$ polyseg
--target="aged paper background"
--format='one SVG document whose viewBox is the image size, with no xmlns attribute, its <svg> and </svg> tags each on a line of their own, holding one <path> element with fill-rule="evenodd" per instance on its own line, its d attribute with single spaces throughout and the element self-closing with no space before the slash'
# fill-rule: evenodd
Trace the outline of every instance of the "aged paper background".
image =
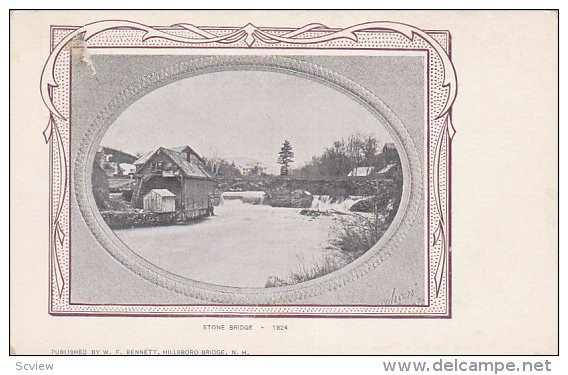
<svg viewBox="0 0 568 375">
<path fill-rule="evenodd" d="M 18 354 L 48 354 L 57 349 L 99 349 L 120 350 L 125 354 L 127 349 L 208 349 L 245 350 L 251 354 L 430 354 L 555 354 L 557 349 L 558 276 L 557 271 L 557 14 L 553 12 L 508 11 L 302 12 L 180 12 L 86 12 L 16 12 L 11 15 L 11 297 L 11 346 Z M 380 20 L 404 22 L 427 30 L 448 29 L 452 35 L 452 57 L 458 74 L 459 90 L 452 117 L 457 133 L 452 144 L 453 232 L 453 318 L 448 320 L 402 319 L 310 319 L 110 318 L 54 317 L 47 314 L 48 276 L 48 150 L 41 135 L 49 115 L 39 96 L 39 75 L 49 52 L 49 25 L 81 25 L 105 18 L 130 20 L 152 25 L 186 22 L 201 25 L 244 25 L 250 22 L 260 26 L 300 26 L 318 21 L 332 27 L 344 27 L 359 23 Z M 204 330 L 203 324 L 249 324 L 269 326 L 288 323 L 288 331 L 219 332 Z"/>
</svg>

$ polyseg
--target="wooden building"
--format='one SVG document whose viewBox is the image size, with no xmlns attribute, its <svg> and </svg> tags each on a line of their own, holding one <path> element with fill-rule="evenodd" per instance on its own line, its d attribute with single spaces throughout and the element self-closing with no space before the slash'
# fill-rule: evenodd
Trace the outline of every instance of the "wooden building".
<svg viewBox="0 0 568 375">
<path fill-rule="evenodd" d="M 136 183 L 133 194 L 132 201 L 135 208 L 144 208 L 144 197 L 154 189 L 165 189 L 175 195 L 175 210 L 185 212 L 191 218 L 205 216 L 212 213 L 213 206 L 211 198 L 216 182 L 208 173 L 200 156 L 189 146 L 184 146 L 172 149 L 161 147 L 143 156 L 134 163 L 136 167 Z"/>
<path fill-rule="evenodd" d="M 144 196 L 143 200 L 143 204 L 144 210 L 152 212 L 159 212 L 163 213 L 168 212 L 175 212 L 176 207 L 175 204 L 175 194 L 166 189 L 154 189 Z"/>
</svg>

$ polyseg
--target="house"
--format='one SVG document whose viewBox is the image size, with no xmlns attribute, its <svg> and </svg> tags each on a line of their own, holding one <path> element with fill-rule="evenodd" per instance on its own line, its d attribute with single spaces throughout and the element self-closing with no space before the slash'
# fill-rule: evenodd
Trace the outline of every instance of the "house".
<svg viewBox="0 0 568 375">
<path fill-rule="evenodd" d="M 173 148 L 161 147 L 154 151 L 148 153 L 133 163 L 136 167 L 135 177 L 136 181 L 133 193 L 132 203 L 135 208 L 144 208 L 144 197 L 154 189 L 166 189 L 175 196 L 175 211 L 185 211 L 191 218 L 205 216 L 213 211 L 211 197 L 216 186 L 216 182 L 206 170 L 202 158 L 188 146 Z"/>
<path fill-rule="evenodd" d="M 192 162 L 197 163 L 204 166 L 204 161 L 191 147 L 186 145 L 187 146 L 183 146 L 171 148 L 169 150 L 182 154 L 183 158 L 187 160 L 188 162 Z M 133 162 L 134 163 L 135 171 L 140 166 L 146 163 L 147 160 L 154 155 L 157 150 L 153 150 L 145 154 Z"/>
<path fill-rule="evenodd" d="M 347 175 L 350 177 L 366 177 L 371 175 L 374 171 L 374 167 L 370 166 L 366 166 L 364 167 L 356 167 Z"/>
<path fill-rule="evenodd" d="M 349 177 L 363 177 L 376 176 L 393 178 L 398 179 L 402 179 L 401 164 L 398 152 L 394 144 L 395 143 L 385 143 L 380 154 L 372 161 L 371 165 L 354 167 L 348 174 Z"/>
<path fill-rule="evenodd" d="M 231 159 L 233 163 L 237 167 L 242 176 L 258 176 L 266 173 L 266 167 L 259 161 L 252 158 L 246 157 L 239 157 Z"/>
<path fill-rule="evenodd" d="M 175 194 L 166 189 L 154 189 L 144 196 L 143 200 L 143 204 L 144 210 L 152 212 L 159 212 L 163 213 L 168 212 L 175 212 Z"/>
<path fill-rule="evenodd" d="M 135 167 L 133 163 L 138 159 L 134 156 L 122 151 L 107 147 L 99 147 L 95 157 L 95 161 L 105 172 L 109 177 L 118 176 L 127 176 L 133 173 Z"/>
<path fill-rule="evenodd" d="M 385 165 L 391 164 L 400 163 L 398 152 L 394 144 L 395 143 L 385 143 L 383 147 L 382 151 L 380 155 L 383 160 Z"/>
<path fill-rule="evenodd" d="M 397 181 L 402 182 L 403 177 L 402 172 L 401 161 L 397 149 L 393 143 L 386 143 L 383 147 L 382 152 L 378 156 L 376 164 L 377 170 L 377 174 L 383 177 L 391 178 Z"/>
<path fill-rule="evenodd" d="M 134 164 L 130 163 L 118 163 L 118 170 L 121 175 L 132 176 L 133 176 L 136 170 L 136 168 Z"/>
</svg>

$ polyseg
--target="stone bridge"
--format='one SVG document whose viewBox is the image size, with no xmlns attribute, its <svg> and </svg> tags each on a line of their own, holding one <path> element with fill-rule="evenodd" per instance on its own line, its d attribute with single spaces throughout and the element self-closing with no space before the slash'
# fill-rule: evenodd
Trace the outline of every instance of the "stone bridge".
<svg viewBox="0 0 568 375">
<path fill-rule="evenodd" d="M 245 176 L 232 178 L 217 178 L 218 183 L 214 195 L 218 198 L 223 191 L 264 191 L 272 201 L 279 200 L 286 206 L 288 200 L 301 198 L 299 191 L 305 191 L 315 195 L 328 195 L 332 197 L 365 196 L 373 196 L 382 195 L 395 196 L 400 193 L 402 182 L 391 176 L 353 177 L 332 177 L 304 178 L 293 176 L 264 176 L 258 177 Z"/>
</svg>

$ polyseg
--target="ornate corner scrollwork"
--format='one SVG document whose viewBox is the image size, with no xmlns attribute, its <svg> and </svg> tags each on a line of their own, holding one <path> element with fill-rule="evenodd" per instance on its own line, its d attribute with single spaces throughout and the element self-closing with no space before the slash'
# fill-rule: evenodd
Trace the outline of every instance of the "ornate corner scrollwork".
<svg viewBox="0 0 568 375">
<path fill-rule="evenodd" d="M 424 31 L 413 26 L 402 23 L 381 21 L 364 23 L 341 29 L 331 29 L 322 24 L 316 23 L 309 24 L 295 30 L 280 35 L 272 31 L 264 30 L 249 23 L 238 30 L 219 36 L 193 25 L 185 23 L 174 24 L 173 27 L 189 31 L 198 37 L 188 37 L 161 30 L 136 22 L 121 20 L 106 20 L 91 23 L 77 29 L 69 34 L 56 46 L 46 62 L 41 75 L 40 89 L 43 101 L 51 113 L 60 118 L 64 118 L 54 105 L 49 94 L 50 87 L 58 87 L 54 74 L 55 61 L 61 52 L 70 41 L 79 36 L 86 42 L 94 36 L 104 31 L 119 28 L 128 28 L 144 31 L 141 41 L 158 38 L 188 44 L 203 44 L 216 43 L 231 44 L 243 40 L 249 48 L 257 41 L 269 44 L 283 43 L 288 44 L 317 44 L 338 39 L 347 39 L 357 43 L 358 41 L 357 32 L 368 31 L 393 31 L 401 34 L 411 41 L 417 36 L 421 38 L 433 48 L 441 59 L 444 69 L 444 79 L 443 86 L 449 88 L 449 94 L 445 104 L 435 118 L 440 118 L 448 112 L 452 105 L 457 94 L 457 82 L 455 69 L 448 55 L 440 44 L 431 36 Z M 306 37 L 305 34 L 312 31 L 326 32 L 326 34 L 313 37 Z"/>
</svg>

